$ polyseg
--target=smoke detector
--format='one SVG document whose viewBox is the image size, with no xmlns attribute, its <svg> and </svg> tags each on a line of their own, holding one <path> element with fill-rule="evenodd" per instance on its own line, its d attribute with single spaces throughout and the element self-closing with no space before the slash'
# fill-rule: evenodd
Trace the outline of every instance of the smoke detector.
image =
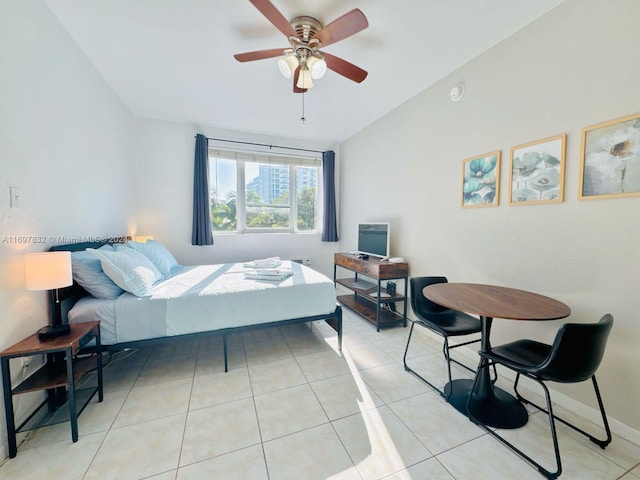
<svg viewBox="0 0 640 480">
<path fill-rule="evenodd" d="M 456 102 L 460 100 L 461 100 L 464 95 L 465 89 L 463 84 L 457 84 L 451 89 L 450 93 L 450 97 L 452 101 Z"/>
</svg>

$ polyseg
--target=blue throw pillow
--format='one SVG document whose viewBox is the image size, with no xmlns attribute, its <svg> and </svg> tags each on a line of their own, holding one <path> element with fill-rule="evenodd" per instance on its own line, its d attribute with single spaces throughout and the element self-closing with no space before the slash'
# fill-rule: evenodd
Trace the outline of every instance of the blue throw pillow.
<svg viewBox="0 0 640 480">
<path fill-rule="evenodd" d="M 129 247 L 143 254 L 155 265 L 164 278 L 168 275 L 172 269 L 178 266 L 178 262 L 176 260 L 166 247 L 160 242 L 153 240 L 149 240 L 143 243 L 130 241 L 124 245 L 126 246 L 118 246 L 117 249 Z"/>
<path fill-rule="evenodd" d="M 94 297 L 100 299 L 115 299 L 125 291 L 117 286 L 104 272 L 101 266 L 100 260 L 94 255 L 86 251 L 79 251 L 75 252 L 71 252 L 72 266 L 72 273 L 73 279 L 89 293 Z M 115 251 L 111 245 L 105 245 L 98 250 L 103 251 Z"/>
</svg>

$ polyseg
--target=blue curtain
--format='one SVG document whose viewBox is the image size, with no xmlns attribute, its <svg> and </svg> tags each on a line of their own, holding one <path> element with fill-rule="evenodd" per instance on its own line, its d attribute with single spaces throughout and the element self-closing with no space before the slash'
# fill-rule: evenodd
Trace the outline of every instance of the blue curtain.
<svg viewBox="0 0 640 480">
<path fill-rule="evenodd" d="M 336 214 L 335 189 L 335 151 L 325 151 L 323 155 L 322 167 L 323 171 L 323 207 L 324 213 L 322 233 L 322 242 L 338 242 Z"/>
<path fill-rule="evenodd" d="M 208 140 L 203 134 L 197 134 L 195 146 L 194 167 L 194 185 L 193 208 L 192 239 L 192 245 L 213 245 L 213 241 L 209 193 L 208 141 Z"/>
</svg>

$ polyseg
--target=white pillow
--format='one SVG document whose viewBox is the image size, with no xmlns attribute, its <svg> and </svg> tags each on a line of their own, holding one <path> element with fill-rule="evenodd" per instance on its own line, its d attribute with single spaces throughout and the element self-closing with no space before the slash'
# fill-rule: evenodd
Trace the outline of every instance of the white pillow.
<svg viewBox="0 0 640 480">
<path fill-rule="evenodd" d="M 139 297 L 149 296 L 151 293 L 151 288 L 154 283 L 162 278 L 162 275 L 151 261 L 143 254 L 129 248 L 122 248 L 112 252 L 105 252 L 93 249 L 86 250 L 99 258 L 103 270 L 108 277 L 117 285 L 124 290 L 133 294 Z"/>
<path fill-rule="evenodd" d="M 116 298 L 123 293 L 123 289 L 117 286 L 103 271 L 100 260 L 89 252 L 85 251 L 76 251 L 71 252 L 72 264 L 72 271 L 73 279 L 89 293 L 96 298 L 101 299 L 112 299 Z M 111 245 L 104 245 L 98 250 L 103 251 L 115 251 Z"/>
<path fill-rule="evenodd" d="M 167 276 L 173 268 L 179 265 L 176 260 L 166 247 L 160 242 L 153 240 L 149 240 L 143 243 L 130 241 L 123 245 L 116 246 L 116 250 L 129 247 L 145 255 L 157 268 L 163 276 Z"/>
</svg>

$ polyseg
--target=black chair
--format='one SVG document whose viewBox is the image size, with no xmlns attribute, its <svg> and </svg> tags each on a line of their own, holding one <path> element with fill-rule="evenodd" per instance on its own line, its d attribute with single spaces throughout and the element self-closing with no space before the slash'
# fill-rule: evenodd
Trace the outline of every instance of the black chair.
<svg viewBox="0 0 640 480">
<path fill-rule="evenodd" d="M 555 423 L 555 419 L 586 436 L 603 449 L 610 443 L 612 438 L 595 374 L 604 354 L 607 339 L 613 324 L 613 317 L 609 314 L 605 314 L 598 323 L 587 324 L 567 323 L 560 328 L 552 345 L 530 340 L 520 340 L 493 348 L 487 352 L 480 352 L 480 356 L 489 360 L 486 364 L 500 364 L 516 372 L 514 390 L 519 400 L 532 405 L 548 415 L 556 460 L 557 471 L 551 473 L 523 452 L 507 441 L 490 428 L 483 426 L 489 433 L 533 465 L 547 478 L 557 478 L 562 472 L 562 468 Z M 591 377 L 607 438 L 601 441 L 585 431 L 553 414 L 549 391 L 544 382 L 549 381 L 564 383 L 575 383 L 584 381 Z M 521 375 L 531 379 L 541 385 L 544 391 L 547 405 L 546 409 L 537 405 L 521 396 L 517 389 L 519 379 Z M 482 426 L 470 413 L 471 420 Z"/>
<path fill-rule="evenodd" d="M 462 312 L 446 308 L 429 300 L 423 295 L 422 291 L 426 286 L 439 283 L 447 283 L 447 278 L 440 276 L 432 277 L 415 277 L 410 279 L 411 305 L 414 312 L 418 319 L 412 321 L 403 360 L 405 370 L 411 372 L 435 390 L 447 400 L 452 394 L 450 389 L 443 390 L 431 383 L 407 365 L 407 355 L 415 324 L 429 329 L 444 338 L 443 349 L 444 356 L 447 362 L 449 385 L 452 381 L 451 370 L 451 362 L 454 362 L 470 371 L 476 373 L 473 369 L 450 357 L 450 350 L 462 346 L 481 341 L 480 338 L 450 346 L 448 341 L 449 337 L 481 333 L 481 323 L 479 319 Z"/>
</svg>

